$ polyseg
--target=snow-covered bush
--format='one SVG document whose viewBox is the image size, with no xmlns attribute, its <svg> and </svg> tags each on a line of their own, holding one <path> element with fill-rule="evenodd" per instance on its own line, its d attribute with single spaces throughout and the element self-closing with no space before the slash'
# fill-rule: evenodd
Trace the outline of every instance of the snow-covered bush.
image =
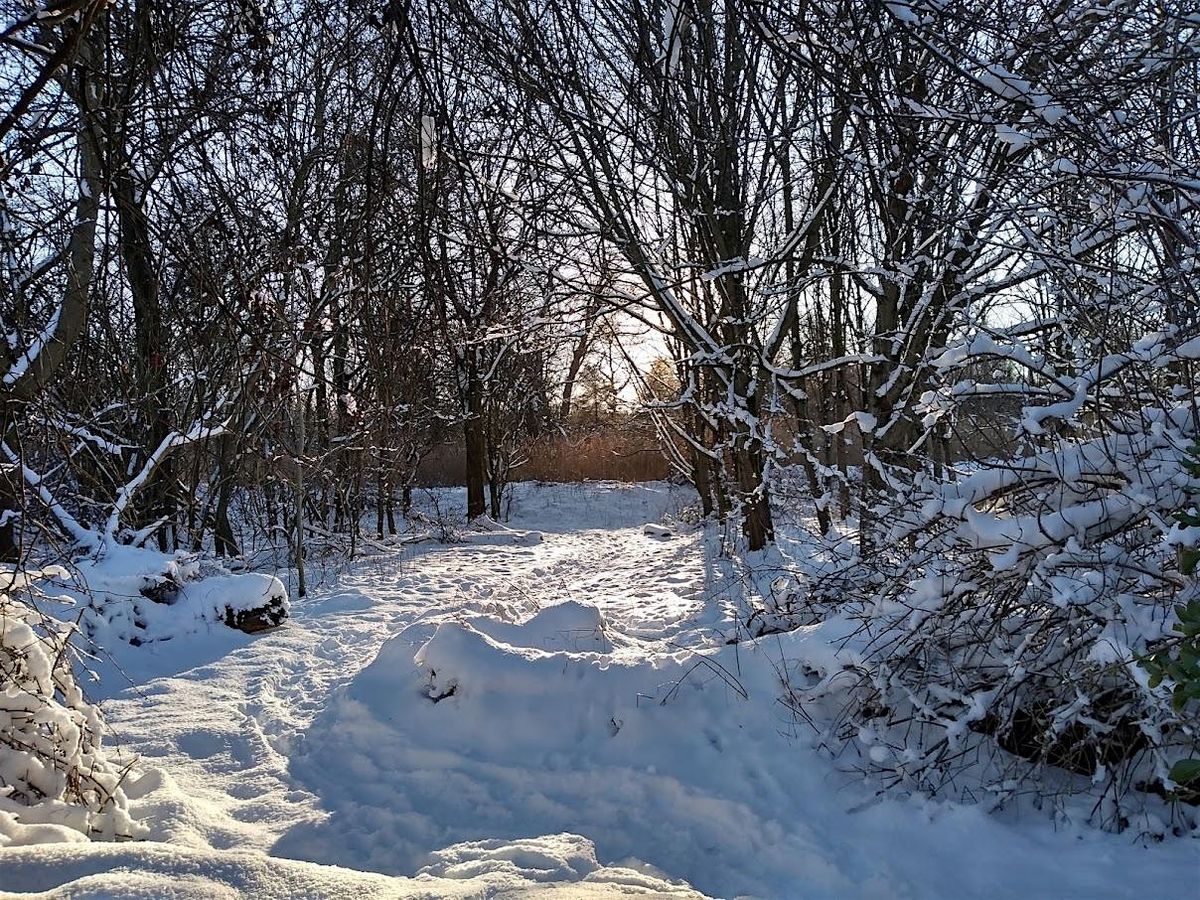
<svg viewBox="0 0 1200 900">
<path fill-rule="evenodd" d="M 1107 828 L 1131 827 L 1153 836 L 1197 828 L 1197 811 L 1177 763 L 1200 756 L 1200 700 L 1179 688 L 1178 663 L 1189 660 L 1190 611 L 1200 600 L 1200 583 L 1181 570 L 1200 532 L 1177 517 L 1188 505 L 1193 476 L 1188 456 L 1198 427 L 1193 401 L 1174 379 L 1200 348 L 1198 340 L 1163 333 L 1149 336 L 1046 389 L 1049 402 L 1025 407 L 1016 429 L 1025 450 L 944 473 L 919 469 L 873 518 L 880 530 L 869 555 L 831 570 L 837 579 L 837 600 L 819 579 L 810 584 L 809 598 L 858 623 L 853 662 L 795 694 L 797 705 L 828 695 L 835 680 L 842 710 L 835 730 L 848 746 L 865 748 L 866 767 L 904 788 L 981 799 L 1000 807 L 1029 794 L 1040 802 L 1083 790 L 1094 794 L 1093 820 Z M 989 343 L 990 352 L 1033 360 L 1033 353 L 1016 344 Z M 949 371 L 981 349 L 977 338 L 967 352 L 947 355 Z M 1169 661 L 1174 668 L 1156 674 L 1155 661 Z M 948 396 L 964 385 L 947 379 Z"/>
<path fill-rule="evenodd" d="M 1156 643 L 1138 663 L 1150 674 L 1149 686 L 1155 689 L 1165 682 L 1172 686 L 1171 696 L 1173 708 L 1179 711 L 1200 702 L 1200 599 L 1191 599 L 1185 604 L 1175 605 L 1177 620 L 1171 638 Z M 1200 554 L 1195 545 L 1200 541 L 1200 511 L 1194 501 L 1176 516 L 1183 530 L 1178 551 L 1179 568 L 1184 575 L 1195 576 Z M 1200 801 L 1200 758 L 1184 757 L 1174 763 L 1169 773 L 1169 779 L 1177 785 L 1181 797 Z M 1186 492 L 1194 500 L 1200 492 L 1200 445 L 1193 445 L 1183 465 L 1194 480 Z"/>
<path fill-rule="evenodd" d="M 1178 416 L 1158 419 L 1159 428 L 1061 446 L 936 487 L 896 511 L 899 521 L 889 536 L 892 555 L 876 562 L 890 576 L 861 608 L 861 634 L 870 650 L 850 716 L 855 728 L 886 736 L 894 752 L 872 754 L 874 763 L 908 785 L 937 791 L 952 783 L 955 772 L 986 757 L 991 767 L 988 784 L 1000 802 L 1019 792 L 1059 792 L 1066 784 L 1051 771 L 1031 771 L 1024 761 L 1085 776 L 1108 796 L 1104 825 L 1121 826 L 1128 818 L 1123 804 L 1141 805 L 1129 788 L 1160 790 L 1169 785 L 1172 761 L 1195 752 L 1200 738 L 1195 703 L 1171 704 L 1166 687 L 1152 685 L 1139 661 L 1173 634 L 1175 606 L 1197 596 L 1197 587 L 1173 569 L 1171 512 L 1179 507 L 1183 475 Z"/>
<path fill-rule="evenodd" d="M 102 747 L 104 726 L 99 709 L 86 700 L 72 670 L 72 651 L 68 641 L 73 628 L 48 617 L 14 596 L 15 592 L 31 588 L 30 581 L 40 573 L 19 574 L 8 571 L 2 578 L 8 589 L 0 594 L 0 844 L 68 840 L 73 833 L 111 839 L 139 837 L 145 830 L 130 817 L 122 783 L 127 770 L 110 762 Z"/>
</svg>

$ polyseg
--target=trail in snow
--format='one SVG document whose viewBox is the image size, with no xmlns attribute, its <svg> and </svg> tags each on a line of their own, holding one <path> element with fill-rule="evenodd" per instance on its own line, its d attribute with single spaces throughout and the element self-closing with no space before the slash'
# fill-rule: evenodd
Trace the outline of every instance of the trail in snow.
<svg viewBox="0 0 1200 900">
<path fill-rule="evenodd" d="M 920 802 L 873 802 L 872 785 L 857 785 L 817 752 L 780 702 L 779 666 L 797 654 L 830 657 L 829 634 L 817 628 L 734 647 L 723 642 L 739 587 L 703 531 L 664 536 L 642 530 L 680 500 L 665 487 L 522 488 L 513 523 L 518 530 L 474 535 L 462 545 L 420 547 L 364 560 L 332 590 L 295 604 L 291 623 L 254 640 L 215 631 L 211 641 L 130 651 L 120 660 L 139 684 L 108 700 L 105 710 L 125 743 L 152 771 L 129 788 L 158 841 L 191 848 L 172 857 L 163 847 L 0 851 L 0 886 L 47 887 L 72 879 L 79 895 L 113 889 L 102 873 L 132 869 L 153 894 L 167 884 L 230 885 L 255 896 L 465 895 L 471 891 L 547 894 L 553 885 L 573 896 L 685 891 L 661 872 L 714 896 L 811 897 L 1133 897 L 1150 881 L 1181 896 L 1195 874 L 1188 846 L 1152 851 L 1095 831 L 1056 835 L 1042 820 L 1012 827 L 971 808 Z M 266 859 L 262 854 L 393 875 L 424 874 L 415 882 Z"/>
<path fill-rule="evenodd" d="M 641 489 L 627 493 L 632 503 L 615 513 L 603 502 L 589 514 L 586 494 L 577 512 L 600 523 L 621 522 L 621 527 L 561 531 L 532 546 L 521 544 L 521 532 L 469 535 L 465 544 L 419 546 L 362 562 L 331 591 L 293 604 L 293 618 L 284 629 L 249 640 L 217 632 L 216 639 L 241 645 L 223 654 L 220 643 L 208 651 L 216 658 L 125 692 L 105 703 L 105 712 L 126 748 L 167 772 L 182 790 L 164 796 L 169 808 L 155 811 L 160 831 L 169 840 L 193 846 L 269 849 L 299 825 L 325 822 L 338 797 L 318 798 L 288 767 L 303 770 L 313 741 L 336 756 L 330 778 L 349 791 L 374 793 L 379 810 L 409 798 L 389 796 L 389 784 L 375 780 L 356 785 L 344 765 L 360 762 L 373 748 L 357 746 L 354 735 L 327 734 L 342 697 L 333 697 L 335 688 L 348 684 L 398 634 L 389 664 L 411 670 L 415 649 L 444 621 L 487 622 L 501 638 L 506 628 L 517 644 L 534 636 L 516 623 L 565 600 L 575 600 L 600 609 L 609 619 L 605 629 L 628 637 L 627 652 L 653 655 L 654 646 L 707 644 L 725 614 L 711 598 L 720 592 L 704 583 L 704 567 L 696 565 L 698 536 L 669 543 L 640 534 L 642 520 L 661 516 L 670 492 Z M 587 634 L 572 635 L 570 627 L 553 627 L 541 639 L 590 650 Z M 175 649 L 164 643 L 153 651 L 162 663 L 170 664 Z M 566 530 L 578 522 L 562 517 L 542 524 Z M 406 868 L 380 860 L 375 867 L 389 872 Z M 362 736 L 369 746 L 377 736 Z"/>
</svg>

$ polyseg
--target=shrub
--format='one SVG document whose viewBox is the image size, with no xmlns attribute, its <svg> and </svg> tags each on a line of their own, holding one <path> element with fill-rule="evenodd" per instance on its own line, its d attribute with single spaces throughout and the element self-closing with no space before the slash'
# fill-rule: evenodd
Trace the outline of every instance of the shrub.
<svg viewBox="0 0 1200 900">
<path fill-rule="evenodd" d="M 86 700 L 72 670 L 71 627 L 39 612 L 33 604 L 17 599 L 15 593 L 31 587 L 29 582 L 40 573 L 8 574 L 9 590 L 0 594 L 0 827 L 0 839 L 20 840 L 19 830 L 28 826 L 49 825 L 64 827 L 83 834 L 111 839 L 141 836 L 141 827 L 131 819 L 122 785 L 127 770 L 112 764 L 102 749 L 104 726 L 99 709 Z"/>
<path fill-rule="evenodd" d="M 1192 677 L 1200 586 L 1180 573 L 1174 557 L 1174 514 L 1186 500 L 1189 409 L 1148 410 L 1095 439 L 1066 436 L 1041 451 L 983 468 L 956 481 L 920 480 L 878 521 L 894 523 L 871 557 L 861 559 L 861 582 L 845 586 L 853 601 L 839 610 L 859 623 L 860 662 L 844 674 L 840 733 L 852 746 L 865 735 L 871 751 L 866 765 L 903 787 L 935 793 L 985 794 L 999 807 L 1024 794 L 1044 799 L 1093 790 L 1104 798 L 1095 807 L 1100 825 L 1118 829 L 1135 823 L 1154 834 L 1166 829 L 1151 810 L 1159 797 L 1179 798 L 1173 787 L 1188 770 L 1176 766 L 1200 750 Z M 1194 811 L 1175 805 L 1176 831 L 1194 827 Z M 1148 675 L 1146 665 L 1162 665 L 1161 677 Z"/>
<path fill-rule="evenodd" d="M 1191 702 L 1200 701 L 1200 599 L 1175 606 L 1177 621 L 1173 628 L 1175 635 L 1162 641 L 1140 663 L 1150 676 L 1149 685 L 1155 689 L 1165 681 L 1172 683 L 1172 706 L 1177 711 L 1183 711 Z M 1180 795 L 1192 799 L 1200 799 L 1200 759 L 1188 757 L 1176 761 L 1169 771 L 1169 779 L 1177 785 Z M 1200 553 L 1194 545 L 1195 541 L 1185 539 L 1178 549 L 1179 568 L 1184 575 L 1195 576 Z M 1190 499 L 1198 494 L 1197 482 L 1200 478 L 1200 445 L 1193 445 L 1182 464 L 1193 480 L 1186 492 Z M 1200 513 L 1195 505 L 1191 505 L 1176 516 L 1183 529 L 1200 529 Z"/>
</svg>

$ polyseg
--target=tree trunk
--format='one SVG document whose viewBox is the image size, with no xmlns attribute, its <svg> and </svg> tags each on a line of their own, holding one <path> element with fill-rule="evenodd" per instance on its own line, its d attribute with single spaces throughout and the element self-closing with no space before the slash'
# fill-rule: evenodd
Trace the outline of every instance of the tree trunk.
<svg viewBox="0 0 1200 900">
<path fill-rule="evenodd" d="M 20 529 L 21 511 L 23 495 L 23 479 L 16 465 L 4 464 L 0 466 L 0 562 L 15 564 L 20 562 L 22 551 Z"/>
<path fill-rule="evenodd" d="M 214 543 L 217 556 L 237 556 L 239 550 L 229 517 L 229 509 L 235 484 L 233 436 L 220 437 L 219 463 L 217 473 L 217 500 L 214 513 Z"/>
<path fill-rule="evenodd" d="M 98 81 L 91 74 L 96 52 L 90 40 L 83 40 L 79 50 L 79 80 L 75 100 L 82 117 L 75 139 L 79 157 L 79 194 L 67 254 L 66 286 L 53 328 L 39 350 L 21 359 L 25 364 L 20 373 L 14 373 L 11 365 L 7 367 L 4 390 L 0 393 L 0 437 L 7 441 L 28 407 L 43 391 L 65 361 L 67 353 L 85 329 L 89 298 L 95 267 L 95 243 L 102 185 L 100 155 L 102 138 L 95 126 L 93 111 L 100 107 L 102 98 Z M 0 475 L 0 561 L 14 563 L 21 559 L 20 518 L 24 481 L 18 468 L 6 466 Z"/>
<path fill-rule="evenodd" d="M 466 418 L 463 422 L 467 496 L 467 519 L 472 520 L 485 514 L 485 485 L 487 481 L 487 458 L 486 423 L 484 413 L 483 386 L 480 379 L 475 358 L 472 353 L 467 367 L 465 393 Z"/>
<path fill-rule="evenodd" d="M 584 327 L 585 331 L 580 337 L 574 347 L 563 385 L 559 414 L 559 422 L 565 426 L 569 424 L 573 401 L 574 388 L 584 361 L 591 346 L 593 336 L 590 322 L 585 322 Z"/>
<path fill-rule="evenodd" d="M 706 518 L 713 514 L 714 510 L 713 488 L 711 472 L 711 461 L 705 454 L 694 448 L 691 452 L 693 485 L 700 499 L 702 515 Z"/>
<path fill-rule="evenodd" d="M 502 517 L 501 504 L 504 486 L 501 480 L 496 477 L 491 477 L 488 482 L 489 496 L 489 509 L 491 517 L 498 522 Z"/>
<path fill-rule="evenodd" d="M 303 458 L 306 446 L 305 400 L 301 395 L 297 407 L 297 417 L 295 437 L 295 467 L 293 488 L 294 496 L 294 517 L 293 521 L 294 561 L 297 573 L 297 596 L 303 598 L 306 594 L 304 512 L 306 490 L 303 471 Z"/>
<path fill-rule="evenodd" d="M 159 279 L 156 269 L 148 221 L 138 196 L 143 192 L 134 181 L 131 165 L 122 146 L 120 168 L 112 179 L 112 191 L 118 214 L 120 247 L 126 269 L 134 313 L 137 387 L 142 401 L 141 420 L 146 438 L 143 447 L 146 456 L 155 451 L 170 432 L 167 359 L 169 351 L 167 333 L 162 316 Z M 173 461 L 166 459 L 142 491 L 142 519 L 149 521 L 174 515 L 173 495 L 170 489 L 174 472 Z M 173 529 L 158 529 L 157 538 L 161 550 L 168 551 L 173 540 Z"/>
<path fill-rule="evenodd" d="M 748 549 L 752 551 L 760 550 L 774 541 L 774 530 L 770 507 L 769 492 L 764 477 L 763 457 L 760 449 L 750 441 L 734 450 L 734 469 L 743 520 L 743 532 L 747 540 Z"/>
</svg>

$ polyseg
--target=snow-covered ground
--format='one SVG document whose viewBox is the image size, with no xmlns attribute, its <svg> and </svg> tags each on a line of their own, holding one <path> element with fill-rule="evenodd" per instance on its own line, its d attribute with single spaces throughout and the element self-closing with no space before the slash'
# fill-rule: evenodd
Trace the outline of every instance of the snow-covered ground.
<svg viewBox="0 0 1200 900">
<path fill-rule="evenodd" d="M 746 895 L 797 898 L 900 897 L 1057 897 L 1190 896 L 1200 878 L 1200 854 L 1193 839 L 1152 846 L 1085 827 L 1055 830 L 1047 818 L 1002 822 L 971 806 L 876 797 L 876 785 L 856 779 L 811 747 L 812 736 L 779 701 L 783 660 L 836 660 L 829 644 L 837 623 L 727 646 L 740 581 L 703 530 L 643 527 L 669 519 L 687 498 L 664 485 L 631 486 L 521 487 L 510 528 L 477 533 L 454 545 L 423 544 L 363 558 L 333 584 L 294 604 L 286 626 L 253 639 L 216 625 L 208 635 L 123 649 L 100 666 L 105 711 L 126 752 L 141 756 L 140 773 L 127 786 L 133 812 L 147 821 L 153 841 L 121 844 L 77 843 L 0 849 L 0 892 L 57 891 L 53 896 L 253 897 Z"/>
</svg>

